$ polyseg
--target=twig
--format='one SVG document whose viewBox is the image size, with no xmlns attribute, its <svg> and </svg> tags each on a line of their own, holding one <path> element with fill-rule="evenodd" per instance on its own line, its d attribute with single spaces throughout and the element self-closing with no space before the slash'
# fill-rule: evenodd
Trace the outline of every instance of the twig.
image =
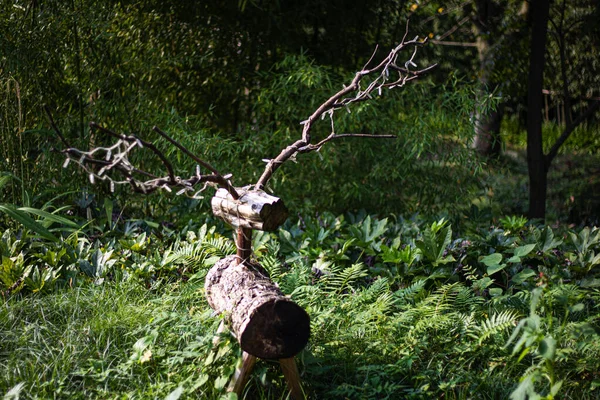
<svg viewBox="0 0 600 400">
<path fill-rule="evenodd" d="M 60 130 L 55 123 L 49 108 L 48 105 L 44 105 L 43 107 L 45 111 L 51 125 L 53 129 L 65 147 L 71 147 L 68 143 Z"/>
<path fill-rule="evenodd" d="M 461 47 L 477 47 L 477 43 L 465 42 L 446 41 L 434 40 L 429 41 L 433 44 L 438 45 L 452 46 Z"/>
<path fill-rule="evenodd" d="M 587 110 L 582 114 L 575 120 L 566 125 L 565 129 L 559 137 L 552 146 L 550 150 L 546 156 L 545 154 L 545 165 L 548 169 L 551 163 L 558 153 L 559 149 L 562 145 L 569 137 L 574 130 L 583 122 L 587 119 L 591 117 L 596 111 L 600 109 L 600 101 L 596 101 L 589 106 L 588 106 Z"/>
<path fill-rule="evenodd" d="M 131 186 L 135 192 L 148 194 L 160 189 L 170 191 L 174 188 L 179 189 L 177 194 L 185 194 L 195 199 L 206 189 L 207 185 L 212 184 L 227 189 L 235 200 L 240 197 L 229 180 L 231 176 L 223 176 L 214 168 L 194 155 L 182 145 L 157 128 L 153 129 L 199 164 L 214 172 L 208 175 L 202 175 L 198 165 L 194 174 L 188 178 L 182 178 L 175 175 L 172 164 L 162 152 L 152 143 L 144 140 L 134 135 L 124 135 L 101 126 L 94 122 L 90 122 L 90 126 L 118 140 L 107 147 L 98 147 L 85 151 L 76 148 L 70 147 L 47 110 L 52 127 L 62 142 L 67 148 L 62 151 L 67 157 L 63 166 L 67 167 L 71 160 L 75 162 L 88 174 L 91 184 L 97 180 L 109 182 L 113 192 L 116 185 L 127 184 Z M 135 167 L 131 163 L 128 158 L 129 154 L 136 148 L 145 148 L 150 149 L 161 161 L 167 172 L 167 176 L 161 177 Z M 112 170 L 121 175 L 123 179 L 116 179 L 111 176 Z M 198 190 L 193 187 L 200 184 L 205 184 Z M 135 175 L 143 176 L 147 180 L 141 180 Z"/>
<path fill-rule="evenodd" d="M 199 164 L 212 172 L 217 176 L 222 176 L 213 166 L 206 162 L 202 160 L 195 155 L 184 146 L 172 138 L 167 134 L 156 126 L 154 126 L 153 130 L 158 133 L 164 138 L 179 149 L 185 154 L 191 158 Z M 239 195 L 233 186 L 225 179 L 222 186 L 225 186 L 234 199 L 238 199 Z"/>
<path fill-rule="evenodd" d="M 131 135 L 128 136 L 121 134 L 116 133 L 95 123 L 96 122 L 90 122 L 90 126 L 91 128 L 100 130 L 110 135 L 126 142 L 137 144 L 138 147 L 147 147 L 158 156 L 161 160 L 163 164 L 167 169 L 170 180 L 170 183 L 175 183 L 175 176 L 173 168 L 170 162 L 158 148 L 153 144 L 149 142 L 143 140 L 135 136 Z"/>
</svg>

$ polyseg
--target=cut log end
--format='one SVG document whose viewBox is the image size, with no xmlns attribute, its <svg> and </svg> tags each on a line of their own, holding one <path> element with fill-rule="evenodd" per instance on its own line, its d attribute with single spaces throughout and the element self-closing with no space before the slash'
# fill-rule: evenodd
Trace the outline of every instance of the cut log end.
<svg viewBox="0 0 600 400">
<path fill-rule="evenodd" d="M 248 353 L 264 359 L 276 359 L 293 357 L 307 345 L 310 334 L 310 327 L 309 318 L 305 310 L 287 298 L 278 298 L 265 303 L 256 309 L 239 339 L 242 349 Z"/>
<path fill-rule="evenodd" d="M 310 321 L 307 312 L 284 295 L 274 283 L 261 273 L 259 268 L 244 264 L 238 264 L 234 255 L 218 261 L 207 274 L 205 284 L 206 296 L 211 307 L 218 313 L 227 313 L 232 330 L 240 343 L 242 350 L 256 357 L 267 359 L 279 359 L 292 357 L 303 349 L 308 341 L 310 333 Z"/>
</svg>

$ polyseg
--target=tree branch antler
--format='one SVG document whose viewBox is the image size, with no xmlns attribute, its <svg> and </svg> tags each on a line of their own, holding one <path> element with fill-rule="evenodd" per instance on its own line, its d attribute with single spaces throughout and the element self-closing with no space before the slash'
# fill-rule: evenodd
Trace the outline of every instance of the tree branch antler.
<svg viewBox="0 0 600 400">
<path fill-rule="evenodd" d="M 335 134 L 334 114 L 337 109 L 348 108 L 352 104 L 372 99 L 372 93 L 376 91 L 380 96 L 384 88 L 391 89 L 404 86 L 408 82 L 418 78 L 435 67 L 437 63 L 422 69 L 410 69 L 418 67 L 414 61 L 418 48 L 427 42 L 427 38 L 420 40 L 418 36 L 411 40 L 406 40 L 408 33 L 408 21 L 406 31 L 401 43 L 390 51 L 387 57 L 374 67 L 368 68 L 374 58 L 377 48 L 363 69 L 356 73 L 350 84 L 335 94 L 319 106 L 307 120 L 300 122 L 303 126 L 302 138 L 287 147 L 275 158 L 268 161 L 263 173 L 255 185 L 255 189 L 264 189 L 273 174 L 283 163 L 297 154 L 317 151 L 326 143 L 334 139 L 347 137 L 394 138 L 394 135 L 342 134 Z M 315 144 L 311 143 L 311 131 L 314 123 L 328 116 L 331 122 L 331 133 L 325 138 Z M 408 48 L 414 48 L 412 54 L 408 60 L 398 65 L 399 53 Z M 375 76 L 367 85 L 362 81 L 368 76 Z"/>
<path fill-rule="evenodd" d="M 152 129 L 179 149 L 198 164 L 195 173 L 188 178 L 182 178 L 176 175 L 171 163 L 164 154 L 152 143 L 144 140 L 134 135 L 126 135 L 118 133 L 92 122 L 89 125 L 91 129 L 98 130 L 116 139 L 114 143 L 106 147 L 98 147 L 85 151 L 70 146 L 68 142 L 55 124 L 49 109 L 45 107 L 50 123 L 66 149 L 61 151 L 66 157 L 63 167 L 67 167 L 71 161 L 76 162 L 89 176 L 90 182 L 94 184 L 96 180 L 108 181 L 112 192 L 116 185 L 129 184 L 135 192 L 149 194 L 160 188 L 170 192 L 173 188 L 179 189 L 177 195 L 185 194 L 193 198 L 198 198 L 201 192 L 210 184 L 226 189 L 234 199 L 239 198 L 239 194 L 230 182 L 231 175 L 223 175 L 208 163 L 196 156 L 184 146 L 156 127 Z M 135 167 L 129 160 L 129 155 L 137 148 L 148 148 L 160 159 L 167 172 L 167 176 L 161 177 Z M 114 172 L 123 177 L 123 179 L 114 179 L 109 172 Z M 212 174 L 201 174 L 200 166 L 210 171 Z M 204 184 L 200 191 L 193 188 L 200 184 Z"/>
</svg>

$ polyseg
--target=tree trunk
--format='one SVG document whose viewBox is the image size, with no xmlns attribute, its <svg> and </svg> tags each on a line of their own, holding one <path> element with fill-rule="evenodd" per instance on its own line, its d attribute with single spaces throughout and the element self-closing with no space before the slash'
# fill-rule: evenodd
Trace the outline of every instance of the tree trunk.
<svg viewBox="0 0 600 400">
<path fill-rule="evenodd" d="M 475 138 L 473 143 L 473 147 L 477 152 L 479 154 L 486 157 L 497 157 L 500 155 L 502 147 L 502 142 L 500 134 L 500 129 L 503 116 L 503 106 L 499 104 L 498 109 L 485 114 L 477 112 L 475 116 Z"/>
<path fill-rule="evenodd" d="M 254 356 L 265 359 L 280 359 L 291 358 L 303 349 L 307 343 L 310 333 L 310 323 L 308 314 L 299 306 L 284 295 L 275 284 L 268 279 L 261 271 L 262 267 L 245 262 L 238 264 L 238 256 L 230 256 L 216 263 L 207 274 L 205 284 L 206 297 L 210 306 L 218 313 L 225 313 L 231 323 L 231 327 L 240 344 L 242 350 Z"/>
<path fill-rule="evenodd" d="M 497 24 L 496 20 L 503 10 L 496 6 L 493 1 L 487 0 L 475 2 L 476 6 L 476 17 L 473 23 L 473 29 L 476 36 L 476 41 L 480 66 L 479 69 L 479 101 L 483 102 L 490 92 L 495 89 L 496 85 L 492 78 L 496 55 L 492 52 L 493 43 L 491 39 L 495 37 L 490 31 L 491 27 Z M 502 146 L 500 131 L 500 127 L 503 115 L 503 110 L 500 105 L 498 109 L 486 112 L 475 111 L 475 135 L 473 146 L 478 153 L 486 157 L 496 157 L 500 155 Z"/>
<path fill-rule="evenodd" d="M 528 108 L 527 131 L 527 156 L 530 186 L 529 191 L 529 218 L 545 218 L 546 209 L 547 179 L 548 166 L 543 152 L 542 139 L 542 116 L 543 96 L 542 92 L 548 18 L 549 20 L 549 0 L 532 0 L 531 14 L 532 18 L 532 34 L 530 52 L 530 62 L 528 82 Z"/>
</svg>

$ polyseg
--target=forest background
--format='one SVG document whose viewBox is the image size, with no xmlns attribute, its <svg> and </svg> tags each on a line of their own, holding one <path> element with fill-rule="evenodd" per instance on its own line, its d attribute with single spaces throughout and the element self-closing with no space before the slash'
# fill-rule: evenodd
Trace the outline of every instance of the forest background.
<svg viewBox="0 0 600 400">
<path fill-rule="evenodd" d="M 585 323 L 590 344 L 598 327 L 596 268 L 599 236 L 593 227 L 600 219 L 599 113 L 600 101 L 600 3 L 592 0 L 534 1 L 500 0 L 463 1 L 270 1 L 209 2 L 5 0 L 0 5 L 0 175 L 3 242 L 2 286 L 6 341 L 0 357 L 19 363 L 10 355 L 27 333 L 18 331 L 9 316 L 59 289 L 106 280 L 114 283 L 133 279 L 152 289 L 157 282 L 185 282 L 211 263 L 206 240 L 222 240 L 217 248 L 225 255 L 227 228 L 209 214 L 210 188 L 204 200 L 162 192 L 143 197 L 124 186 L 90 182 L 89 176 L 73 164 L 63 169 L 64 157 L 45 108 L 66 137 L 79 148 L 106 146 L 111 139 L 88 128 L 92 120 L 117 132 L 132 133 L 154 143 L 173 160 L 178 174 L 188 175 L 196 167 L 151 130 L 157 125 L 193 152 L 233 176 L 234 183 L 256 182 L 267 160 L 300 136 L 302 121 L 344 84 L 372 57 L 379 60 L 407 34 L 429 39 L 414 61 L 421 67 L 438 64 L 427 76 L 348 110 L 336 119 L 337 132 L 397 135 L 396 139 L 365 140 L 350 138 L 327 144 L 318 154 L 302 155 L 276 173 L 268 188 L 285 201 L 293 215 L 279 237 L 258 236 L 258 249 L 277 249 L 272 274 L 288 284 L 289 293 L 306 286 L 309 273 L 335 276 L 333 266 L 355 268 L 351 279 L 295 294 L 314 309 L 344 310 L 351 303 L 311 304 L 318 290 L 342 294 L 371 290 L 374 281 L 383 288 L 397 297 L 380 318 L 425 303 L 441 293 L 470 293 L 475 300 L 466 307 L 491 307 L 489 301 L 512 303 L 517 293 L 528 293 L 520 310 L 475 313 L 481 324 L 506 312 L 491 331 L 470 331 L 478 346 L 494 334 L 500 344 L 510 325 L 534 313 L 535 287 L 577 283 L 564 308 L 582 313 L 573 323 Z M 348 384 L 348 380 L 369 382 L 370 394 L 429 396 L 472 393 L 466 366 L 457 382 L 434 374 L 439 382 L 425 388 L 432 370 L 406 375 L 417 358 L 405 353 L 396 369 L 380 366 L 369 372 L 376 359 L 331 379 L 341 384 L 330 392 L 316 384 L 310 389 L 322 396 L 364 396 L 360 384 Z M 20 390 L 47 381 L 40 391 L 72 390 L 79 366 L 53 377 L 11 372 L 0 388 Z M 352 352 L 324 351 L 315 345 L 307 362 L 307 374 L 326 380 L 330 360 L 351 366 Z M 493 390 L 509 395 L 519 382 L 537 383 L 526 367 L 514 367 Z M 528 344 L 534 361 L 549 370 L 558 360 L 543 351 L 547 338 L 567 335 L 563 329 Z M 600 381 L 592 365 L 567 385 L 568 390 L 595 390 Z M 156 393 L 198 393 L 186 379 L 165 382 Z M 131 162 L 155 173 L 163 164 L 149 152 L 138 151 Z M 184 238 L 197 246 L 197 260 L 168 258 L 168 249 L 181 251 Z M 122 359 L 144 329 L 128 327 L 131 334 L 113 360 Z M 268 396 L 283 389 L 265 378 L 250 389 Z M 209 380 L 227 378 L 233 358 L 222 368 L 202 372 Z M 402 386 L 386 386 L 369 379 L 399 375 Z M 115 365 L 112 361 L 94 370 L 96 383 Z M 165 362 L 174 362 L 166 352 L 152 368 L 161 376 Z M 497 364 L 503 347 L 497 345 L 486 356 Z M 320 138 L 330 132 L 328 120 L 314 130 Z M 548 239 L 548 229 L 556 229 L 563 245 Z M 543 393 L 559 389 L 553 374 Z M 118 383 L 109 383 L 109 394 L 127 390 Z M 417 285 L 414 299 L 397 292 Z M 309 270 L 284 270 L 300 260 Z M 462 242 L 482 244 L 471 252 L 460 246 Z M 144 296 L 131 288 L 135 300 L 124 300 L 123 307 Z M 213 385 L 211 395 L 218 396 L 224 385 Z M 360 348 L 355 336 L 345 342 Z M 540 266 L 558 270 L 553 276 Z M 15 297 L 36 293 L 20 302 Z M 146 361 L 137 364 L 148 374 Z M 85 353 L 82 364 L 94 358 Z M 205 315 L 200 324 L 213 323 Z M 545 317 L 556 318 L 556 308 Z M 104 394 L 99 384 L 94 395 Z"/>
</svg>

